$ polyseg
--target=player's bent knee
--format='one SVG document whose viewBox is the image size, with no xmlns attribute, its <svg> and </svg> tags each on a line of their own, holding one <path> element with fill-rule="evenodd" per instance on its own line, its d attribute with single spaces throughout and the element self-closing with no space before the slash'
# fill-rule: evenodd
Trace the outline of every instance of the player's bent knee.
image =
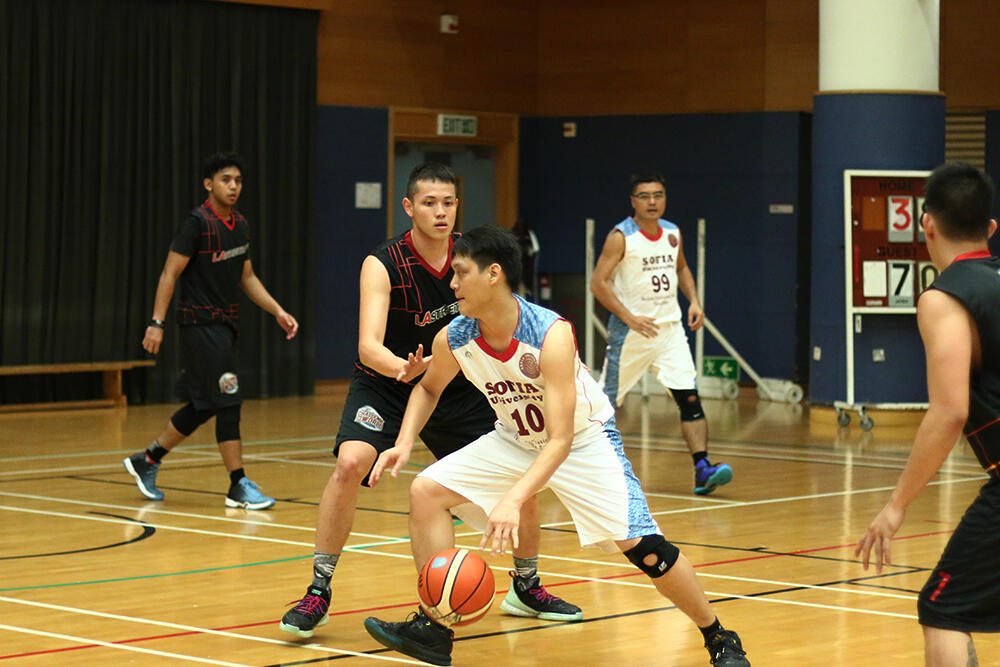
<svg viewBox="0 0 1000 667">
<path fill-rule="evenodd" d="M 670 389 L 671 393 L 680 411 L 680 418 L 682 422 L 693 421 L 704 419 L 704 413 L 700 402 L 700 398 L 696 389 Z"/>
<path fill-rule="evenodd" d="M 240 426 L 241 404 L 222 407 L 216 413 L 216 437 L 218 442 L 227 442 L 241 439 Z"/>
<path fill-rule="evenodd" d="M 668 542 L 662 535 L 655 534 L 642 537 L 639 543 L 632 548 L 624 552 L 625 556 L 637 567 L 652 578 L 657 578 L 667 573 L 673 566 L 679 558 L 680 552 L 676 546 Z"/>
<path fill-rule="evenodd" d="M 174 428 L 182 435 L 186 437 L 190 435 L 214 414 L 212 410 L 196 410 L 193 404 L 189 402 L 171 416 L 170 421 Z"/>
<path fill-rule="evenodd" d="M 367 443 L 347 441 L 340 445 L 337 455 L 337 462 L 333 477 L 336 481 L 360 484 L 372 469 L 377 458 L 377 453 L 373 447 Z"/>
</svg>

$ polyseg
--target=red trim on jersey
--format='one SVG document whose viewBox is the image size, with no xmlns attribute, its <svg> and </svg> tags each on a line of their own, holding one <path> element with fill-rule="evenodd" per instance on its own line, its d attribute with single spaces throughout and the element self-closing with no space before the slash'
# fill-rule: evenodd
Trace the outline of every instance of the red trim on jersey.
<svg viewBox="0 0 1000 667">
<path fill-rule="evenodd" d="M 452 252 L 454 241 L 454 237 L 449 237 L 449 243 L 447 259 L 443 267 L 440 271 L 433 268 L 419 253 L 413 244 L 411 237 L 411 231 L 407 231 L 404 238 L 404 241 L 414 255 L 419 261 L 422 266 L 432 275 L 438 279 L 444 278 L 451 266 L 452 256 Z"/>
<path fill-rule="evenodd" d="M 515 303 L 518 308 L 518 316 L 514 334 L 506 350 L 498 354 L 485 340 L 480 326 L 480 336 L 474 340 L 486 354 L 502 362 L 510 360 L 514 355 L 518 346 L 518 341 L 516 338 L 516 330 L 520 323 L 521 312 L 520 308 L 520 304 L 515 298 Z"/>
<path fill-rule="evenodd" d="M 987 250 L 980 250 L 978 251 L 974 251 L 961 254 L 955 257 L 952 263 L 964 260 L 971 259 L 979 259 L 991 257 L 991 253 Z"/>
<path fill-rule="evenodd" d="M 235 227 L 235 215 L 233 211 L 231 211 L 230 216 L 230 221 L 227 221 L 220 216 L 212 207 L 210 203 L 210 199 L 206 199 L 205 204 L 210 211 L 230 230 L 233 230 Z"/>
<path fill-rule="evenodd" d="M 658 225 L 657 230 L 657 234 L 653 236 L 649 234 L 642 228 L 641 224 L 636 221 L 633 216 L 633 220 L 637 226 L 641 234 L 648 239 L 652 241 L 656 241 L 662 238 L 664 230 L 663 227 Z"/>
</svg>

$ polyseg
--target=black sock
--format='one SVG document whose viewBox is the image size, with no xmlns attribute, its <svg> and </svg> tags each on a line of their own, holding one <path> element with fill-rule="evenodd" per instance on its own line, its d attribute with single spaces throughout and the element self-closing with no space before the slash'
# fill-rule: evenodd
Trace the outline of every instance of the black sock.
<svg viewBox="0 0 1000 667">
<path fill-rule="evenodd" d="M 239 481 L 245 477 L 244 468 L 240 468 L 229 472 L 230 479 L 231 481 L 231 485 L 236 485 Z"/>
<path fill-rule="evenodd" d="M 706 645 L 708 644 L 710 639 L 716 634 L 722 631 L 723 627 L 716 616 L 713 623 L 709 626 L 703 628 L 699 627 L 699 628 L 703 635 Z"/>
<path fill-rule="evenodd" d="M 169 454 L 169 451 L 161 446 L 156 439 L 152 443 L 145 452 L 148 460 L 153 463 L 159 463 L 165 455 Z"/>
<path fill-rule="evenodd" d="M 709 464 L 707 451 L 702 451 L 700 452 L 696 452 L 691 455 L 695 466 L 697 467 L 698 463 L 702 460 L 705 460 L 706 464 Z"/>
</svg>

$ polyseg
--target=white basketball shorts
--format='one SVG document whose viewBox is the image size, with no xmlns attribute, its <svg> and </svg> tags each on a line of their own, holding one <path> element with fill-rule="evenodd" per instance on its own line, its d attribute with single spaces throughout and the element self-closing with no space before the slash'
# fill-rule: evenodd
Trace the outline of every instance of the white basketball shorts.
<svg viewBox="0 0 1000 667">
<path fill-rule="evenodd" d="M 626 394 L 641 378 L 648 368 L 652 368 L 657 380 L 667 389 L 696 389 L 697 374 L 682 322 L 660 324 L 658 336 L 647 338 L 632 330 L 620 319 L 611 314 L 608 327 L 608 342 L 601 380 L 601 384 L 613 405 L 620 406 Z"/>
</svg>

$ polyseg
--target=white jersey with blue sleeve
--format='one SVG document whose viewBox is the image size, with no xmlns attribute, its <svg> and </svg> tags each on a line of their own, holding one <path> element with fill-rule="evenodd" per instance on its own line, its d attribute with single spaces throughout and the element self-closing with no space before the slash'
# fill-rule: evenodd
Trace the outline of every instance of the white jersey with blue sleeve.
<svg viewBox="0 0 1000 667">
<path fill-rule="evenodd" d="M 625 249 L 623 257 L 612 272 L 611 283 L 613 291 L 620 301 L 633 315 L 651 317 L 655 324 L 680 321 L 682 315 L 678 301 L 677 264 L 680 246 L 680 234 L 675 224 L 663 219 L 659 220 L 658 236 L 648 236 L 630 216 L 616 225 L 614 229 L 623 233 L 625 241 Z"/>
<path fill-rule="evenodd" d="M 561 318 L 557 313 L 526 301 L 515 294 L 519 310 L 519 318 L 515 333 L 507 350 L 496 352 L 482 338 L 477 319 L 459 315 L 448 326 L 448 344 L 465 377 L 486 395 L 498 418 L 497 428 L 504 436 L 528 450 L 540 450 L 548 441 L 544 412 L 545 377 L 541 372 L 539 359 L 543 342 L 551 326 Z M 588 428 L 599 428 L 614 415 L 613 406 L 575 354 L 577 399 L 574 414 L 574 434 L 580 433 Z"/>
</svg>

